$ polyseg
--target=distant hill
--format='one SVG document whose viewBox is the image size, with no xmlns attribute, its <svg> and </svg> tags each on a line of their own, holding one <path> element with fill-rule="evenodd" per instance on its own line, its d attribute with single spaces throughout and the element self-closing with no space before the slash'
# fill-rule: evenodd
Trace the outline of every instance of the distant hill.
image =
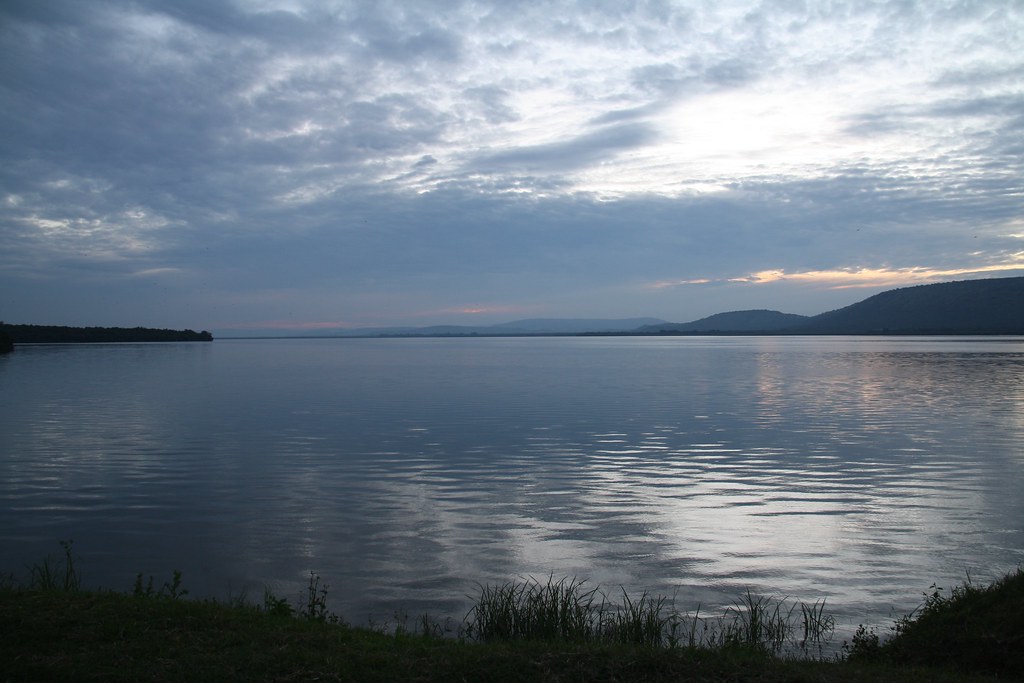
<svg viewBox="0 0 1024 683">
<path fill-rule="evenodd" d="M 542 318 L 518 320 L 500 324 L 480 326 L 442 325 L 419 327 L 354 328 L 331 330 L 321 330 L 314 333 L 285 333 L 281 330 L 234 330 L 232 334 L 219 336 L 328 337 L 455 336 L 487 336 L 570 335 L 588 332 L 619 333 L 635 330 L 638 326 L 658 324 L 667 322 L 650 316 L 621 319 L 555 318 L 550 319 Z"/>
<path fill-rule="evenodd" d="M 575 335 L 589 332 L 602 333 L 616 333 L 632 331 L 643 325 L 665 324 L 664 320 L 656 317 L 598 318 L 581 317 L 537 317 L 496 325 L 471 326 L 459 325 L 436 325 L 424 328 L 388 328 L 368 330 L 350 330 L 340 334 L 346 337 L 463 337 L 468 336 L 497 337 L 507 337 L 537 335 Z"/>
<path fill-rule="evenodd" d="M 397 335 L 404 336 L 456 336 L 471 335 L 492 336 L 541 335 L 579 334 L 589 332 L 604 332 L 615 333 L 635 330 L 638 326 L 657 324 L 667 322 L 657 318 L 642 317 L 622 319 L 552 318 L 527 319 L 486 326 L 458 326 L 454 325 L 407 328 L 381 329 L 370 331 L 350 331 L 346 336 L 354 334 L 361 336 Z"/>
<path fill-rule="evenodd" d="M 24 343 L 104 343 L 129 342 L 212 341 L 212 335 L 205 331 L 157 329 L 140 327 L 130 328 L 108 327 L 78 327 L 20 324 L 2 324 L 0 331 L 7 334 L 15 344 Z"/>
<path fill-rule="evenodd" d="M 668 324 L 662 319 L 646 317 L 621 319 L 551 319 L 545 318 L 520 320 L 492 326 L 486 329 L 499 332 L 508 332 L 530 334 L 575 334 L 587 332 L 614 332 L 634 330 L 642 326 Z"/>
<path fill-rule="evenodd" d="M 649 333 L 662 334 L 684 333 L 745 332 L 774 332 L 804 324 L 810 319 L 806 316 L 762 309 L 720 313 L 687 323 L 668 323 L 649 325 L 638 328 L 635 332 L 643 334 Z"/>
<path fill-rule="evenodd" d="M 886 291 L 849 306 L 815 316 L 792 329 L 793 333 L 831 334 L 1024 334 L 1024 277 L 960 281 L 916 286 Z"/>
</svg>

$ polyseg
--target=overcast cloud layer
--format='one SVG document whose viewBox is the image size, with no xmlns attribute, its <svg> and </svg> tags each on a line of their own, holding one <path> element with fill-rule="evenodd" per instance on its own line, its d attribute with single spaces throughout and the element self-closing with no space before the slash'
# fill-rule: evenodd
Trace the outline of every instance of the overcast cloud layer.
<svg viewBox="0 0 1024 683">
<path fill-rule="evenodd" d="M 771 308 L 808 315 L 848 304 L 895 285 L 1024 274 L 1024 6 L 1019 2 L 799 2 L 437 2 L 4 0 L 0 16 L 0 319 L 17 322 L 232 329 L 450 323 L 481 324 L 525 317 L 620 317 L 652 315 L 680 322 L 735 308 Z"/>
</svg>

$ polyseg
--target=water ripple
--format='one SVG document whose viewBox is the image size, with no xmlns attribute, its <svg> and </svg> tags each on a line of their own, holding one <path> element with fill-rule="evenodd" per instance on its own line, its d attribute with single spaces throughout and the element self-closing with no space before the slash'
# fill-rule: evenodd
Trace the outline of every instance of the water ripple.
<svg viewBox="0 0 1024 683">
<path fill-rule="evenodd" d="M 814 601 L 825 595 L 844 623 L 883 623 L 933 583 L 995 574 L 1024 560 L 1024 453 L 1024 343 L 970 340 L 747 339 L 320 340 L 229 342 L 201 345 L 24 348 L 0 366 L 0 509 L 5 555 L 22 563 L 39 559 L 61 538 L 75 537 L 86 571 L 104 586 L 127 588 L 138 571 L 163 575 L 179 567 L 196 596 L 270 585 L 282 595 L 296 594 L 312 569 L 332 584 L 332 606 L 351 619 L 386 618 L 397 608 L 461 617 L 475 581 L 503 580 L 516 575 L 579 574 L 602 584 L 676 595 L 681 606 L 729 604 L 744 586 Z"/>
</svg>

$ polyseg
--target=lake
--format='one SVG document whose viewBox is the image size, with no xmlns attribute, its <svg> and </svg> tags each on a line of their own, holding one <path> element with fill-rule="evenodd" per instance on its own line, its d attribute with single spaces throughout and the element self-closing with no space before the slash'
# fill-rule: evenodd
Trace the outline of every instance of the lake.
<svg viewBox="0 0 1024 683">
<path fill-rule="evenodd" d="M 352 623 L 387 622 L 398 612 L 462 619 L 479 584 L 526 576 L 585 577 L 614 596 L 620 588 L 671 595 L 679 609 L 709 611 L 735 602 L 745 590 L 812 602 L 824 598 L 845 633 L 860 623 L 883 625 L 913 609 L 933 583 L 947 588 L 968 577 L 986 582 L 1024 563 L 1024 339 L 953 337 L 526 338 L 219 340 L 212 343 L 20 346 L 0 363 L 0 569 L 24 577 L 26 565 L 60 553 L 58 541 L 72 538 L 86 584 L 130 591 L 138 571 L 163 583 L 178 568 L 192 597 L 246 595 L 260 603 L 265 586 L 295 601 L 313 571 L 329 585 L 328 607 Z"/>
</svg>

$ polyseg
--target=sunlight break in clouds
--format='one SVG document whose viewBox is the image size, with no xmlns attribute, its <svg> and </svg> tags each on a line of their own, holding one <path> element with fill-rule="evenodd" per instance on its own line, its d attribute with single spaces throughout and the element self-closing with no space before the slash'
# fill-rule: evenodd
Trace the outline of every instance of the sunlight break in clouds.
<svg viewBox="0 0 1024 683">
<path fill-rule="evenodd" d="M 942 270 L 919 267 L 900 269 L 871 269 L 867 268 L 795 272 L 787 272 L 783 270 L 766 270 L 739 277 L 716 281 L 704 279 L 661 281 L 648 285 L 653 289 L 664 289 L 688 285 L 709 284 L 713 282 L 744 283 L 759 285 L 780 282 L 791 282 L 819 284 L 832 289 L 884 287 L 898 287 L 935 282 L 967 275 L 973 276 L 992 273 L 1004 274 L 1024 271 L 1024 254 L 1019 254 L 1015 261 L 1002 264 L 972 268 Z"/>
<path fill-rule="evenodd" d="M 894 287 L 928 283 L 968 275 L 977 275 L 983 273 L 1005 273 L 1009 271 L 1024 271 L 1024 257 L 1012 263 L 975 268 L 937 270 L 920 267 L 894 270 L 876 269 L 813 271 L 798 273 L 787 273 L 783 271 L 762 271 L 743 278 L 730 279 L 731 282 L 746 282 L 756 284 L 765 284 L 777 281 L 786 281 L 820 283 L 835 289 L 859 287 Z"/>
</svg>

